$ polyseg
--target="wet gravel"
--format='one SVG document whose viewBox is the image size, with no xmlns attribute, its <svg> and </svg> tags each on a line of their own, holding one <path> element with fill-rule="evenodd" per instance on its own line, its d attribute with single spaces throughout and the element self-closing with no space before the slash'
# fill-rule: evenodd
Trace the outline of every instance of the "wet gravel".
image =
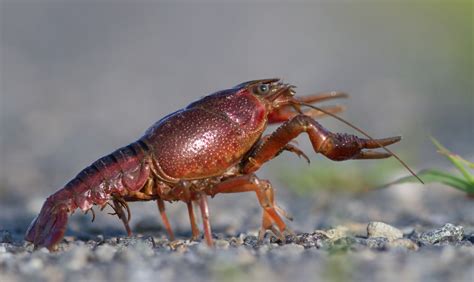
<svg viewBox="0 0 474 282">
<path fill-rule="evenodd" d="M 124 236 L 115 220 L 111 226 L 100 222 L 91 224 L 85 221 L 83 216 L 72 217 L 69 230 L 58 251 L 53 253 L 44 248 L 36 250 L 22 239 L 23 233 L 23 221 L 2 223 L 9 228 L 0 230 L 0 281 L 306 281 L 310 280 L 337 281 L 474 281 L 474 229 L 472 209 L 474 202 L 457 193 L 443 191 L 437 201 L 432 202 L 431 194 L 423 199 L 419 208 L 425 212 L 407 214 L 401 205 L 391 205 L 396 199 L 396 191 L 385 190 L 354 197 L 339 197 L 326 203 L 330 208 L 325 207 L 326 215 L 315 216 L 321 212 L 316 206 L 308 208 L 304 199 L 283 195 L 285 204 L 301 204 L 295 211 L 295 222 L 289 224 L 297 231 L 283 242 L 268 234 L 263 242 L 258 242 L 256 235 L 259 219 L 258 207 L 251 204 L 243 209 L 247 212 L 224 213 L 213 218 L 215 223 L 214 233 L 215 247 L 210 249 L 202 240 L 190 241 L 184 211 L 177 212 L 174 222 L 177 229 L 178 240 L 170 242 L 155 220 L 153 224 L 148 217 L 137 218 L 134 227 L 135 235 L 130 238 Z M 444 212 L 444 204 L 451 206 L 457 198 L 456 204 L 465 212 L 441 216 Z M 212 208 L 217 210 L 230 203 L 223 201 Z M 361 218 L 373 217 L 378 220 L 364 222 Z M 362 203 L 376 200 L 370 208 Z M 387 193 L 391 195 L 390 201 L 380 202 L 387 197 Z M 236 227 L 231 218 L 242 224 Z M 440 219 L 452 219 L 439 224 Z M 309 199 L 319 206 L 318 200 Z M 309 220 L 314 228 L 308 229 Z"/>
</svg>

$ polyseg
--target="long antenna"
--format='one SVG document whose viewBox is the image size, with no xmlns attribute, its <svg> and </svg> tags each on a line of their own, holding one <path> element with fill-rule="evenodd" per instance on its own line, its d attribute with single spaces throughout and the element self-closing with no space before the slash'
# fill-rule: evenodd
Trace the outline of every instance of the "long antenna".
<svg viewBox="0 0 474 282">
<path fill-rule="evenodd" d="M 401 160 L 396 154 L 379 142 L 366 133 L 366 132 L 347 121 L 340 117 L 330 112 L 323 109 L 307 103 L 299 101 L 292 101 L 293 103 L 309 107 L 322 112 L 340 121 L 359 132 L 377 144 L 386 151 L 399 161 L 420 183 L 425 184 L 420 177 L 417 176 L 404 161 Z"/>
</svg>

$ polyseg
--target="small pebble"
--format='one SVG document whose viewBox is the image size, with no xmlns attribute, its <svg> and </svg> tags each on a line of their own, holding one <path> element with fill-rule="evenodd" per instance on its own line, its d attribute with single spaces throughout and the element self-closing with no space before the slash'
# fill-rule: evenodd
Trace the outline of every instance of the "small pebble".
<svg viewBox="0 0 474 282">
<path fill-rule="evenodd" d="M 217 239 L 219 240 L 215 240 L 215 244 L 216 248 L 221 249 L 228 249 L 229 247 L 229 242 L 227 240 Z"/>
<path fill-rule="evenodd" d="M 366 243 L 369 248 L 380 250 L 385 250 L 387 246 L 388 241 L 389 242 L 387 238 L 383 237 L 371 237 L 366 240 Z"/>
<path fill-rule="evenodd" d="M 381 237 L 385 238 L 389 241 L 393 241 L 397 239 L 403 238 L 403 232 L 400 230 L 392 226 L 382 222 L 370 222 L 367 227 L 367 232 L 368 238 Z"/>
<path fill-rule="evenodd" d="M 318 236 L 315 234 L 304 233 L 298 237 L 297 243 L 304 247 L 305 248 L 309 248 L 318 247 L 318 240 L 320 240 L 320 236 Z"/>
<path fill-rule="evenodd" d="M 434 244 L 452 242 L 458 242 L 462 240 L 464 235 L 464 230 L 462 226 L 456 226 L 450 223 L 447 223 L 441 228 L 422 233 L 420 237 L 420 241 L 426 244 Z"/>
<path fill-rule="evenodd" d="M 336 226 L 336 228 L 327 230 L 316 230 L 315 232 L 323 235 L 327 237 L 331 242 L 336 241 L 341 238 L 347 237 L 351 235 L 352 235 L 348 227 L 342 226 Z"/>
<path fill-rule="evenodd" d="M 416 251 L 419 248 L 417 244 L 411 240 L 409 239 L 401 238 L 390 242 L 388 242 L 387 246 L 391 248 L 402 247 L 407 249 Z"/>
<path fill-rule="evenodd" d="M 229 244 L 233 247 L 237 247 L 242 245 L 244 242 L 243 238 L 241 237 L 234 237 L 229 240 Z"/>
<path fill-rule="evenodd" d="M 258 244 L 258 240 L 256 236 L 246 236 L 244 240 L 244 244 L 251 247 L 256 247 Z"/>
<path fill-rule="evenodd" d="M 464 235 L 464 239 L 467 241 L 472 242 L 470 243 L 474 244 L 474 233 L 470 233 L 472 234 Z"/>
</svg>

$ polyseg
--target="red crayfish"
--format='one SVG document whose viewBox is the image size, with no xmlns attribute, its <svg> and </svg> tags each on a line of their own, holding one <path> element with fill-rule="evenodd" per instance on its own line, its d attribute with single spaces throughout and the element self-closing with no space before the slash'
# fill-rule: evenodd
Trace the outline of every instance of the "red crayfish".
<svg viewBox="0 0 474 282">
<path fill-rule="evenodd" d="M 198 203 L 202 214 L 204 235 L 207 245 L 212 245 L 207 197 L 222 193 L 255 192 L 263 210 L 262 223 L 259 234 L 261 240 L 268 229 L 281 239 L 289 231 L 281 216 L 286 216 L 285 212 L 276 205 L 273 188 L 269 181 L 259 179 L 254 173 L 265 163 L 286 150 L 307 158 L 303 152 L 290 142 L 303 132 L 307 133 L 315 152 L 320 153 L 332 160 L 339 161 L 351 159 L 378 159 L 394 156 L 385 146 L 400 141 L 400 136 L 374 140 L 361 131 L 368 139 L 352 135 L 330 132 L 312 118 L 326 114 L 339 118 L 333 114 L 340 111 L 342 107 L 337 106 L 322 108 L 316 107 L 310 104 L 329 99 L 347 97 L 344 93 L 330 92 L 296 98 L 293 85 L 285 84 L 278 79 L 262 79 L 242 83 L 230 89 L 219 91 L 194 102 L 156 122 L 140 139 L 99 159 L 83 170 L 62 188 L 47 198 L 39 214 L 29 226 L 25 238 L 37 247 L 44 246 L 53 251 L 64 236 L 69 215 L 77 209 L 88 211 L 95 205 L 104 208 L 107 204 L 112 207 L 125 226 L 128 235 L 132 234 L 129 224 L 130 214 L 127 202 L 156 200 L 161 216 L 170 239 L 175 239 L 165 212 L 165 202 L 184 201 L 187 206 L 194 240 L 200 235 L 193 209 L 193 202 Z M 271 134 L 263 135 L 268 124 L 284 123 Z M 384 147 L 387 153 L 368 149 Z M 301 106 L 309 106 L 308 110 L 302 111 Z"/>
</svg>

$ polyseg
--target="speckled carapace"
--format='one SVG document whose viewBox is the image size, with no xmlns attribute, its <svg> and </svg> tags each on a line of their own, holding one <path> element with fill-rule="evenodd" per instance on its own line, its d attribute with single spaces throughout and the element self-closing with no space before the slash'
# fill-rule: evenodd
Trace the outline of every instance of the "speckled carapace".
<svg viewBox="0 0 474 282">
<path fill-rule="evenodd" d="M 303 152 L 289 142 L 305 131 L 312 144 L 314 151 L 334 160 L 387 158 L 393 154 L 367 150 L 386 146 L 399 141 L 400 137 L 380 139 L 364 139 L 351 135 L 330 132 L 313 119 L 325 114 L 331 115 L 342 110 L 340 106 L 317 108 L 310 104 L 347 96 L 342 92 L 328 92 L 296 98 L 293 85 L 285 84 L 278 79 L 262 79 L 242 83 L 232 88 L 209 95 L 165 117 L 150 127 L 140 139 L 101 158 L 82 171 L 62 188 L 48 198 L 44 204 L 39 215 L 35 218 L 28 229 L 25 238 L 36 246 L 44 246 L 52 250 L 56 248 L 62 239 L 66 230 L 68 216 L 78 208 L 85 212 L 91 210 L 95 204 L 102 209 L 109 205 L 123 222 L 128 234 L 133 235 L 129 225 L 130 213 L 127 201 L 156 201 L 170 240 L 175 238 L 165 211 L 165 202 L 181 201 L 186 203 L 192 230 L 192 238 L 197 239 L 200 233 L 195 220 L 193 201 L 199 205 L 203 219 L 204 236 L 208 244 L 212 245 L 207 197 L 222 193 L 255 192 L 263 211 L 259 236 L 261 240 L 267 231 L 282 239 L 289 230 L 281 216 L 287 217 L 286 213 L 276 205 L 274 191 L 269 181 L 259 179 L 254 173 L 262 165 L 286 150 L 308 159 Z M 282 123 L 272 134 L 263 135 L 268 125 Z M 300 110 L 304 106 L 309 106 L 309 110 Z"/>
</svg>

